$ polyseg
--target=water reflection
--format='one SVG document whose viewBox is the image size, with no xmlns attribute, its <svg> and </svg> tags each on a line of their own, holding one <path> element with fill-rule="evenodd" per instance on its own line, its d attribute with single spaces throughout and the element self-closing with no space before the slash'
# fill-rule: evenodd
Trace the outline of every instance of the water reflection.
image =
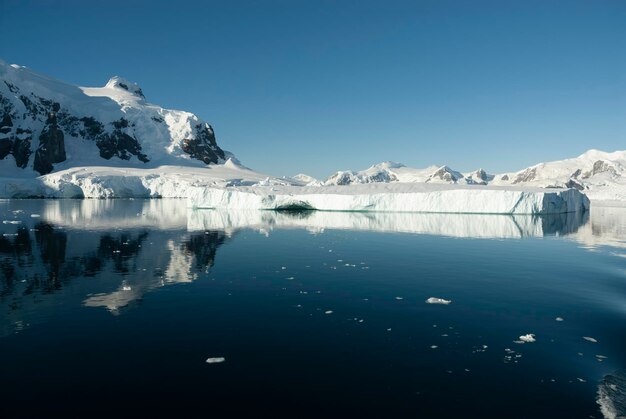
<svg viewBox="0 0 626 419">
<path fill-rule="evenodd" d="M 304 211 L 297 212 L 287 211 L 243 211 L 193 210 L 188 212 L 187 227 L 188 231 L 198 231 L 216 229 L 227 231 L 235 231 L 239 229 L 254 229 L 263 232 L 287 228 L 304 229 L 314 232 L 322 232 L 327 229 L 354 230 L 384 232 L 424 234 L 464 238 L 510 238 L 539 237 L 553 235 L 565 235 L 574 233 L 589 220 L 589 214 L 562 214 L 546 216 L 504 215 L 404 213 L 340 212 Z"/>
<path fill-rule="evenodd" d="M 274 229 L 305 229 L 316 234 L 332 229 L 438 235 L 463 238 L 502 239 L 551 236 L 564 236 L 591 248 L 606 245 L 621 249 L 626 248 L 626 208 L 594 208 L 590 214 L 566 214 L 546 216 L 380 213 L 239 211 L 196 210 L 188 212 L 184 201 L 170 200 L 56 200 L 0 201 L 0 213 L 3 221 L 0 225 L 0 308 L 3 314 L 0 324 L 0 335 L 6 335 L 41 317 L 37 312 L 56 309 L 55 302 L 76 298 L 75 303 L 90 307 L 102 307 L 117 315 L 138 301 L 149 291 L 167 285 L 194 281 L 214 265 L 218 248 L 233 237 L 239 229 L 253 229 L 269 235 Z"/>
</svg>

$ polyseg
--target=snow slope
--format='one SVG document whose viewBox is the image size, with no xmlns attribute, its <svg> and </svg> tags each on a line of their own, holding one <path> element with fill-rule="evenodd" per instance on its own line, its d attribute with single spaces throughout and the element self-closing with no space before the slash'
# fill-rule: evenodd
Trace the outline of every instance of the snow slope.
<svg viewBox="0 0 626 419">
<path fill-rule="evenodd" d="M 407 167 L 400 163 L 384 162 L 361 171 L 338 171 L 323 182 L 324 185 L 343 185 L 373 183 L 407 182 L 416 183 L 434 183 L 468 185 L 494 185 L 505 186 L 510 185 L 546 188 L 575 188 L 584 192 L 593 201 L 626 201 L 626 151 L 618 151 L 611 153 L 594 150 L 590 150 L 575 158 L 538 164 L 519 171 L 494 175 L 482 169 L 467 173 L 461 173 L 446 166 L 431 166 L 424 169 L 418 169 Z"/>
<path fill-rule="evenodd" d="M 597 150 L 590 150 L 575 158 L 538 164 L 517 172 L 501 174 L 495 177 L 491 184 L 502 185 L 525 185 L 548 188 L 559 187 L 574 187 L 584 192 L 590 199 L 600 201 L 626 201 L 626 151 L 618 151 L 610 153 Z"/>
<path fill-rule="evenodd" d="M 223 164 L 200 167 L 176 166 L 162 166 L 151 169 L 129 168 L 120 168 L 101 166 L 76 167 L 34 178 L 0 178 L 0 198 L 28 198 L 32 197 L 45 198 L 186 198 L 191 187 L 228 187 L 238 185 L 275 184 L 290 184 L 288 180 L 272 178 L 249 169 L 230 159 Z"/>
<path fill-rule="evenodd" d="M 408 183 L 341 186 L 305 187 L 284 186 L 268 187 L 261 186 L 222 188 L 191 188 L 189 192 L 188 205 L 195 208 L 244 209 L 311 209 L 337 211 L 383 211 L 408 212 L 465 213 L 520 214 L 549 214 L 586 211 L 589 207 L 589 201 L 584 194 L 575 189 L 555 189 L 549 190 L 537 188 L 480 186 Z"/>
<path fill-rule="evenodd" d="M 98 88 L 80 87 L 59 81 L 20 66 L 7 64 L 0 59 L 0 176 L 27 178 L 80 166 L 97 166 L 155 168 L 164 165 L 177 165 L 204 167 L 208 164 L 222 163 L 230 156 L 217 145 L 212 126 L 190 112 L 165 109 L 147 102 L 143 92 L 139 86 L 117 76 L 111 78 L 105 86 Z"/>
</svg>

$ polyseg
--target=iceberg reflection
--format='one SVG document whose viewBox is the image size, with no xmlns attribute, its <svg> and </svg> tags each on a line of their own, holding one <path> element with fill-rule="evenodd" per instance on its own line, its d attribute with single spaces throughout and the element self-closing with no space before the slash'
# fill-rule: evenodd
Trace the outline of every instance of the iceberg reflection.
<svg viewBox="0 0 626 419">
<path fill-rule="evenodd" d="M 213 267 L 219 248 L 241 229 L 252 229 L 268 234 L 275 229 L 304 229 L 316 234 L 329 230 L 365 231 L 387 233 L 423 234 L 465 238 L 490 239 L 513 239 L 529 237 L 560 236 L 580 243 L 583 248 L 612 247 L 611 253 L 626 255 L 626 208 L 594 208 L 588 214 L 564 214 L 548 216 L 339 212 L 306 211 L 302 212 L 187 210 L 185 201 L 175 200 L 8 200 L 0 202 L 0 307 L 4 314 L 0 320 L 0 336 L 12 333 L 46 318 L 72 305 L 103 308 L 114 314 L 119 314 L 139 301 L 149 292 L 168 285 L 189 283 L 201 277 Z"/>
<path fill-rule="evenodd" d="M 421 234 L 466 238 L 509 238 L 540 237 L 550 235 L 565 235 L 574 233 L 589 220 L 589 213 L 578 213 L 558 214 L 541 216 L 537 215 L 508 215 L 409 213 L 367 212 L 294 211 L 263 211 L 259 210 L 241 211 L 231 211 L 203 209 L 189 211 L 187 221 L 187 231 L 220 230 L 230 232 L 240 229 L 253 229 L 267 232 L 273 229 L 289 228 L 304 229 L 313 232 L 322 232 L 327 229 L 332 230 L 350 230 Z"/>
</svg>

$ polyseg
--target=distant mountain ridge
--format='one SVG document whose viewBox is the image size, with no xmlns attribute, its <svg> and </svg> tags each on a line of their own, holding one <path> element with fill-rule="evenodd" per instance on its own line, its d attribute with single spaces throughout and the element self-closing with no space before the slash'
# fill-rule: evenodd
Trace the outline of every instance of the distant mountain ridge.
<svg viewBox="0 0 626 419">
<path fill-rule="evenodd" d="M 610 153 L 592 149 L 575 158 L 541 163 L 516 172 L 510 172 L 496 175 L 487 173 L 483 168 L 473 172 L 463 173 L 454 170 L 447 166 L 431 166 L 424 169 L 410 168 L 400 163 L 390 162 L 383 162 L 361 171 L 338 171 L 322 182 L 306 175 L 298 175 L 298 180 L 307 180 L 306 184 L 310 186 L 323 185 L 342 185 L 389 182 L 465 184 L 472 185 L 512 185 L 548 188 L 575 188 L 587 194 L 591 199 L 604 200 L 626 201 L 626 151 L 617 151 Z"/>
<path fill-rule="evenodd" d="M 117 76 L 111 78 L 105 86 L 100 88 L 79 87 L 53 79 L 17 65 L 9 65 L 0 60 L 0 176 L 20 177 L 37 176 L 72 167 L 94 165 L 151 168 L 161 165 L 202 166 L 223 162 L 231 156 L 218 146 L 212 126 L 190 112 L 170 110 L 148 103 L 141 88 L 136 84 Z"/>
</svg>

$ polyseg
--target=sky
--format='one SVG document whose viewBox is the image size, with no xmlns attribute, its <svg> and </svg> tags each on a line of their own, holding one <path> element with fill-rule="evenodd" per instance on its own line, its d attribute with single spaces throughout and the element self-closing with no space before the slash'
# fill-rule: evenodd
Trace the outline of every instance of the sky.
<svg viewBox="0 0 626 419">
<path fill-rule="evenodd" d="M 446 164 L 458 171 L 469 171 L 481 167 L 492 173 L 517 170 L 539 162 L 574 157 L 591 148 L 609 151 L 626 149 L 626 2 L 619 0 L 535 0 L 331 1 L 326 0 L 244 1 L 38 1 L 0 0 L 0 58 L 80 86 L 102 86 L 115 74 L 140 84 L 149 102 L 195 113 L 213 125 L 219 145 L 235 154 L 248 167 L 277 176 L 304 173 L 323 178 L 338 170 L 359 170 L 389 159 L 414 167 Z"/>
</svg>

